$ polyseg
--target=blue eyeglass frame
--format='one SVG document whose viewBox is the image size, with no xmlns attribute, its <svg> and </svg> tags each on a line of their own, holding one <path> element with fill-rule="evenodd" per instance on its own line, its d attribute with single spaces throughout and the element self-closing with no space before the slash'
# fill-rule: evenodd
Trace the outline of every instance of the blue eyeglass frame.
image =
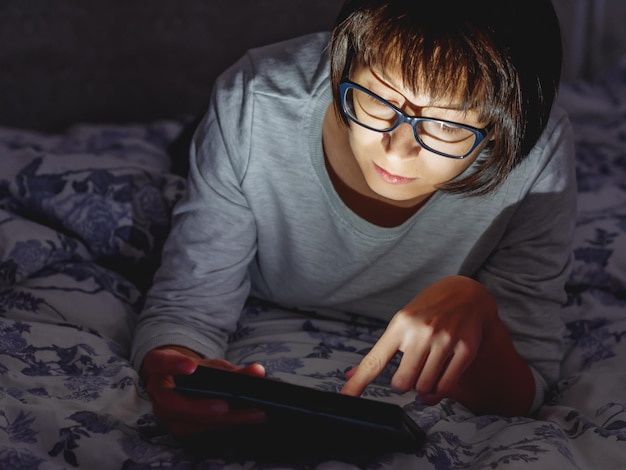
<svg viewBox="0 0 626 470">
<path fill-rule="evenodd" d="M 352 121 L 363 127 L 376 132 L 385 133 L 391 132 L 404 123 L 408 124 L 412 127 L 415 139 L 421 147 L 444 157 L 455 159 L 464 159 L 474 151 L 485 139 L 489 135 L 490 127 L 482 128 L 473 127 L 465 124 L 439 119 L 424 117 L 410 116 L 391 103 L 364 87 L 348 79 L 343 79 L 340 83 L 339 87 L 342 109 L 345 116 Z M 464 155 L 458 156 L 447 154 L 432 148 L 424 143 L 418 134 L 417 127 L 419 123 L 424 121 L 437 122 L 453 125 L 463 128 L 471 132 L 475 135 L 475 141 L 473 145 Z M 347 90 L 355 88 L 388 105 L 397 114 L 397 121 L 392 127 L 386 130 L 380 130 L 366 125 L 353 118 L 347 110 L 346 99 Z"/>
</svg>

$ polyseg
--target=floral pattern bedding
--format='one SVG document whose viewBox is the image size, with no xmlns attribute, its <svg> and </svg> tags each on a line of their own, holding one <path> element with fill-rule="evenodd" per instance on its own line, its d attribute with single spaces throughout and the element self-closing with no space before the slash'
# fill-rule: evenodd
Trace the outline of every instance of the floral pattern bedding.
<svg viewBox="0 0 626 470">
<path fill-rule="evenodd" d="M 569 111 L 576 131 L 579 193 L 579 212 L 574 251 L 575 265 L 568 284 L 569 299 L 561 311 L 567 326 L 568 352 L 563 365 L 563 377 L 535 418 L 476 416 L 451 399 L 430 407 L 420 404 L 409 395 L 394 395 L 384 383 L 388 376 L 367 389 L 368 397 L 402 404 L 427 435 L 425 444 L 413 452 L 370 456 L 365 445 L 348 458 L 325 460 L 310 456 L 292 459 L 242 460 L 219 458 L 191 451 L 185 443 L 169 437 L 154 418 L 142 384 L 127 361 L 132 330 L 167 233 L 171 208 L 185 191 L 185 180 L 171 169 L 169 149 L 184 127 L 181 121 L 119 126 L 78 125 L 60 136 L 6 128 L 0 130 L 0 470 L 105 469 L 355 469 L 548 469 L 600 470 L 626 468 L 626 60 L 593 83 L 565 83 L 559 101 Z M 383 324 L 356 318 L 330 319 L 321 312 L 288 312 L 251 301 L 242 316 L 241 327 L 233 337 L 230 359 L 238 362 L 259 361 L 265 365 L 269 375 L 326 390 L 339 390 L 346 367 L 356 362 L 381 333 Z M 267 329 L 267 340 L 253 345 L 246 341 L 251 330 L 262 336 Z"/>
</svg>

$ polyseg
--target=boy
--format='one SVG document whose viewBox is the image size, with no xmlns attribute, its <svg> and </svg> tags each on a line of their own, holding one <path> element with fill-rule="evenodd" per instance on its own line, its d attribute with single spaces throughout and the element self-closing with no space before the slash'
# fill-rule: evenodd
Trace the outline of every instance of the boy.
<svg viewBox="0 0 626 470">
<path fill-rule="evenodd" d="M 540 407 L 546 388 L 557 380 L 562 352 L 559 310 L 568 273 L 575 209 L 572 135 L 566 115 L 552 106 L 560 77 L 561 49 L 559 25 L 549 0 L 495 0 L 432 2 L 417 0 L 347 0 L 330 37 L 323 32 L 251 51 L 222 75 L 215 86 L 211 105 L 196 133 L 191 152 L 188 197 L 175 208 L 173 228 L 163 253 L 163 261 L 137 326 L 132 359 L 144 378 L 156 414 L 174 434 L 186 434 L 265 419 L 259 411 L 231 409 L 223 400 L 192 400 L 173 391 L 173 374 L 189 374 L 200 364 L 264 376 L 263 366 L 224 359 L 245 304 L 251 297 L 289 310 L 345 313 L 387 321 L 388 327 L 365 356 L 349 372 L 341 393 L 360 395 L 394 357 L 402 356 L 390 384 L 399 391 L 416 390 L 428 404 L 450 396 L 478 413 L 524 415 Z M 256 340 L 252 328 L 247 342 Z"/>
</svg>

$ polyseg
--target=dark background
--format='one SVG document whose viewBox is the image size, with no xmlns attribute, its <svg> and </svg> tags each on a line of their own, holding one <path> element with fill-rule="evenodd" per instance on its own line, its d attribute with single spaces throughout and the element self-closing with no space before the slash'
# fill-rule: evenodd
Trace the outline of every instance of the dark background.
<svg viewBox="0 0 626 470">
<path fill-rule="evenodd" d="M 248 48 L 310 32 L 331 29 L 342 0 L 0 0 L 0 125 L 58 132 L 75 123 L 130 123 L 200 114 L 206 109 L 213 80 L 225 68 L 240 57 Z"/>
<path fill-rule="evenodd" d="M 206 108 L 214 78 L 249 48 L 310 32 L 330 29 L 343 0 L 0 0 L 0 125 L 58 132 L 75 123 L 129 123 L 202 114 Z M 564 79 L 588 79 L 600 76 L 605 68 L 626 52 L 626 0 L 552 0 L 562 21 L 565 50 Z"/>
</svg>

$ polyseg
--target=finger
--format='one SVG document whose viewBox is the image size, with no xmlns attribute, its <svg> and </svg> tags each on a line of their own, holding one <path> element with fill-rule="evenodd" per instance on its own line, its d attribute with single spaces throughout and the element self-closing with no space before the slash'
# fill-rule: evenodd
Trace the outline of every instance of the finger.
<svg viewBox="0 0 626 470">
<path fill-rule="evenodd" d="M 161 385 L 154 380 L 151 384 L 150 396 L 153 404 L 153 409 L 156 416 L 162 419 L 167 420 L 174 418 L 195 421 L 218 420 L 227 415 L 230 410 L 228 403 L 221 399 L 213 399 L 194 397 L 182 394 L 170 387 L 166 377 Z"/>
<path fill-rule="evenodd" d="M 394 389 L 401 391 L 407 391 L 410 389 L 415 387 L 417 380 L 420 375 L 428 357 L 429 351 L 429 347 L 423 344 L 414 346 L 412 350 L 404 352 L 399 366 L 397 370 L 393 375 L 391 384 Z"/>
<path fill-rule="evenodd" d="M 421 394 L 426 394 L 434 392 L 436 388 L 440 378 L 443 373 L 452 354 L 452 350 L 448 348 L 432 347 L 430 351 L 421 371 L 415 383 L 415 389 Z"/>
<path fill-rule="evenodd" d="M 232 407 L 230 411 L 221 422 L 228 425 L 251 424 L 264 423 L 267 419 L 267 414 L 264 410 L 256 408 L 250 408 L 234 409 Z"/>
<path fill-rule="evenodd" d="M 267 417 L 266 413 L 262 410 L 258 408 L 233 408 L 228 402 L 224 400 L 201 398 L 192 398 L 184 397 L 175 404 L 168 403 L 168 406 L 163 408 L 155 408 L 155 415 L 161 419 L 168 422 L 173 422 L 188 423 L 193 426 L 217 426 L 232 425 L 248 423 L 257 423 L 264 422 Z"/>
<path fill-rule="evenodd" d="M 167 424 L 168 428 L 172 427 L 175 434 L 188 434 L 211 430 L 233 425 L 263 423 L 268 417 L 263 410 L 255 408 L 233 408 L 226 400 L 190 397 L 179 394 L 171 390 L 165 390 L 159 395 L 159 399 L 153 403 L 153 409 L 156 417 Z"/>
<path fill-rule="evenodd" d="M 263 377 L 265 376 L 265 369 L 263 365 L 258 363 L 254 363 L 237 369 L 237 372 L 252 376 Z"/>
<path fill-rule="evenodd" d="M 222 399 L 193 396 L 182 394 L 175 390 L 172 376 L 153 376 L 153 378 L 148 385 L 148 392 L 152 399 L 154 408 L 157 415 L 164 419 L 178 418 L 201 422 L 206 420 L 230 422 L 237 423 L 240 415 L 244 421 L 259 421 L 260 417 L 252 417 L 244 410 L 232 410 L 227 401 Z M 263 366 L 256 364 L 243 367 L 236 367 L 225 361 L 221 363 L 212 362 L 216 365 L 223 366 L 237 373 L 245 373 L 257 375 L 265 373 Z"/>
<path fill-rule="evenodd" d="M 398 349 L 395 340 L 391 339 L 391 335 L 383 334 L 379 340 L 365 357 L 361 361 L 351 377 L 349 378 L 340 392 L 347 395 L 360 396 L 365 388 L 380 374 L 386 365 L 393 357 L 396 353 Z"/>
<path fill-rule="evenodd" d="M 455 348 L 455 352 L 448 362 L 447 366 L 444 370 L 438 383 L 435 388 L 438 395 L 445 395 L 449 394 L 472 362 L 475 356 L 463 343 L 459 343 Z"/>
<path fill-rule="evenodd" d="M 260 377 L 265 376 L 265 369 L 263 365 L 259 363 L 254 363 L 244 366 L 237 366 L 224 359 L 205 359 L 198 361 L 201 365 L 212 368 L 246 374 Z"/>
<path fill-rule="evenodd" d="M 172 361 L 168 354 L 159 354 L 146 366 L 158 369 L 158 373 L 153 373 L 146 387 L 148 394 L 151 398 L 156 409 L 162 409 L 161 416 L 183 414 L 191 416 L 205 416 L 222 415 L 228 413 L 228 404 L 223 400 L 194 397 L 182 394 L 175 390 L 174 376 L 164 373 L 176 370 L 176 360 Z M 258 364 L 254 364 L 240 368 L 233 366 L 228 361 L 211 361 L 211 365 L 240 373 L 246 373 L 252 375 L 265 375 L 264 367 Z M 195 362 L 192 360 L 195 369 Z"/>
<path fill-rule="evenodd" d="M 142 366 L 142 371 L 146 374 L 174 375 L 179 374 L 191 374 L 197 366 L 197 362 L 192 358 L 176 351 L 165 349 L 158 349 L 150 352 L 145 356 Z"/>
<path fill-rule="evenodd" d="M 431 394 L 421 395 L 421 393 L 418 397 L 419 403 L 424 404 L 429 406 L 433 406 L 439 403 L 443 398 L 443 397 L 437 394 Z"/>
</svg>

